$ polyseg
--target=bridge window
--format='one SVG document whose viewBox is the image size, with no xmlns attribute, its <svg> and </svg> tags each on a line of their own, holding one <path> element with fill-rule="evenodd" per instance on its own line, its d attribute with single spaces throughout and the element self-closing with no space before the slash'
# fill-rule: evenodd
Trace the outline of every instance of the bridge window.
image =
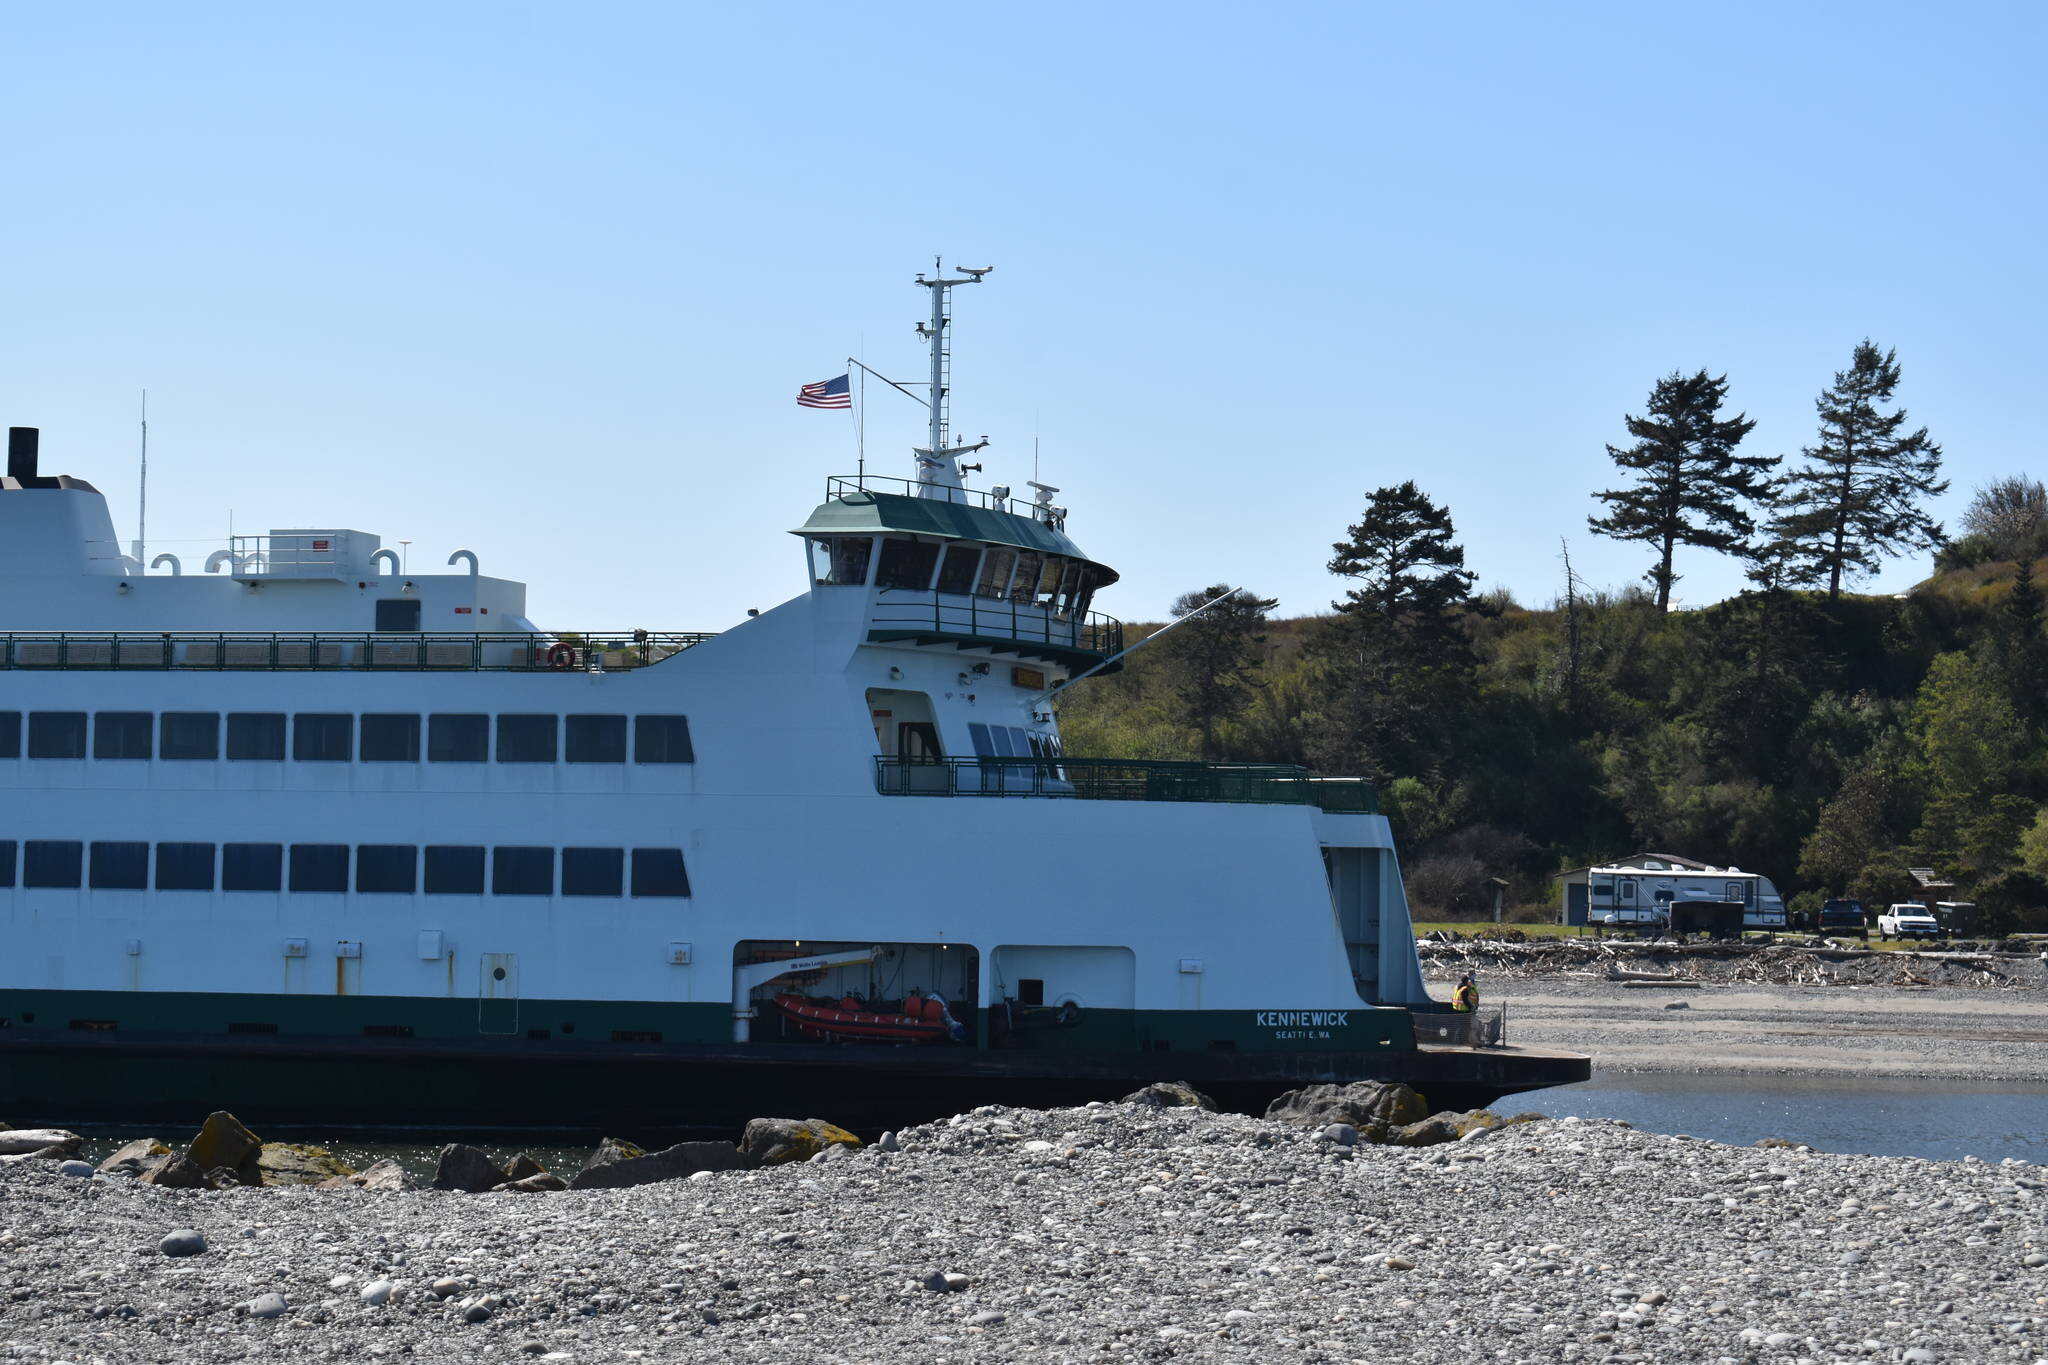
<svg viewBox="0 0 2048 1365">
<path fill-rule="evenodd" d="M 1015 551 L 997 547 L 990 547 L 984 556 L 976 594 L 985 598 L 1001 599 L 1007 596 L 1008 588 L 1017 556 Z"/>
<path fill-rule="evenodd" d="M 428 757 L 430 762 L 484 762 L 488 760 L 489 716 L 481 714 L 430 715 L 428 727 Z"/>
<path fill-rule="evenodd" d="M 16 880 L 16 842 L 11 840 L 0 840 L 0 888 L 13 888 Z"/>
<path fill-rule="evenodd" d="M 562 895 L 567 896 L 619 897 L 623 892 L 624 851 L 616 848 L 564 848 L 562 852 Z"/>
<path fill-rule="evenodd" d="M 977 755 L 983 757 L 994 756 L 994 749 L 989 726 L 978 722 L 970 722 L 968 728 L 972 747 Z"/>
<path fill-rule="evenodd" d="M 361 719 L 360 757 L 363 762 L 418 762 L 420 755 L 420 719 L 418 715 L 396 714 L 366 714 Z"/>
<path fill-rule="evenodd" d="M 146 842 L 94 842 L 91 846 L 89 884 L 94 889 L 142 890 L 148 885 L 149 846 Z"/>
<path fill-rule="evenodd" d="M 1044 567 L 1044 556 L 1036 552 L 1026 551 L 1018 555 L 1016 572 L 1011 585 L 1009 596 L 1012 601 L 1019 604 L 1028 604 L 1032 602 L 1038 579 Z"/>
<path fill-rule="evenodd" d="M 548 896 L 554 894 L 554 849 L 546 847 L 499 847 L 493 850 L 493 893 L 500 895 L 531 895 Z"/>
<path fill-rule="evenodd" d="M 417 889 L 417 847 L 408 845 L 362 845 L 356 851 L 356 892 L 361 893 L 392 894 L 411 894 Z"/>
<path fill-rule="evenodd" d="M 818 585 L 843 586 L 864 586 L 867 581 L 874 541 L 868 537 L 835 537 L 812 540 L 813 574 Z"/>
<path fill-rule="evenodd" d="M 1053 610 L 1058 602 L 1061 583 L 1070 562 L 1059 557 L 1047 557 L 1040 578 L 1036 595 L 1036 605 L 1047 610 Z"/>
<path fill-rule="evenodd" d="M 340 713 L 300 713 L 293 717 L 293 759 L 301 761 L 348 762 L 354 749 L 354 716 Z"/>
<path fill-rule="evenodd" d="M 632 849 L 632 875 L 631 894 L 636 897 L 689 897 L 690 891 L 682 850 L 674 848 Z"/>
<path fill-rule="evenodd" d="M 965 595 L 973 591 L 982 552 L 982 546 L 964 542 L 955 542 L 946 547 L 938 578 L 937 589 L 941 593 Z"/>
<path fill-rule="evenodd" d="M 154 717 L 148 712 L 99 712 L 93 719 L 93 755 L 94 759 L 147 760 L 153 756 Z"/>
<path fill-rule="evenodd" d="M 277 844 L 232 843 L 222 846 L 221 890 L 228 892 L 277 892 L 282 885 L 283 847 Z"/>
<path fill-rule="evenodd" d="M 36 712 L 29 715 L 28 756 L 33 759 L 83 759 L 86 755 L 86 712 Z"/>
<path fill-rule="evenodd" d="M 939 552 L 938 544 L 892 537 L 884 540 L 876 581 L 878 587 L 921 590 L 930 587 Z"/>
<path fill-rule="evenodd" d="M 425 851 L 425 889 L 427 894 L 452 894 L 481 895 L 484 890 L 484 849 L 480 847 L 450 846 L 428 846 Z"/>
<path fill-rule="evenodd" d="M 232 760 L 257 760 L 280 761 L 284 758 L 286 718 L 282 713 L 229 713 L 227 730 L 227 759 Z"/>
<path fill-rule="evenodd" d="M 634 762 L 646 764 L 694 763 L 694 755 L 687 717 L 682 715 L 640 715 L 635 718 L 635 741 Z"/>
<path fill-rule="evenodd" d="M 81 841 L 31 840 L 24 843 L 22 885 L 27 888 L 76 889 L 81 883 L 84 847 Z"/>
<path fill-rule="evenodd" d="M 215 846 L 210 843 L 159 843 L 156 850 L 155 886 L 158 891 L 213 891 L 215 886 Z"/>
<path fill-rule="evenodd" d="M 0 758 L 20 758 L 21 749 L 22 716 L 19 711 L 0 711 Z"/>
<path fill-rule="evenodd" d="M 557 761 L 557 718 L 551 715 L 507 714 L 497 717 L 497 761 L 501 763 L 553 763 Z"/>
<path fill-rule="evenodd" d="M 220 718 L 218 713 L 167 712 L 161 716 L 159 724 L 159 757 L 165 760 L 218 760 L 220 752 Z"/>
<path fill-rule="evenodd" d="M 1063 612 L 1070 614 L 1076 610 L 1089 575 L 1089 567 L 1080 561 L 1069 561 L 1062 582 L 1059 595 L 1059 609 Z"/>
<path fill-rule="evenodd" d="M 571 763 L 624 764 L 626 757 L 626 717 L 622 715 L 571 715 L 566 718 L 566 760 Z"/>
<path fill-rule="evenodd" d="M 348 888 L 349 847 L 345 845 L 296 844 L 291 846 L 289 889 L 294 892 L 345 892 Z"/>
</svg>

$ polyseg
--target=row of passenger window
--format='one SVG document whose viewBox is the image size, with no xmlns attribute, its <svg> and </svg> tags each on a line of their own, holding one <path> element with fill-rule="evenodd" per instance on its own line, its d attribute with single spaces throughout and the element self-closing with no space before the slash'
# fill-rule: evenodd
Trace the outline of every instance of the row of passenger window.
<svg viewBox="0 0 2048 1365">
<path fill-rule="evenodd" d="M 462 895 L 493 895 L 613 897 L 687 897 L 691 892 L 680 848 L 588 848 L 367 845 L 163 842 L 152 847 L 147 842 L 31 840 L 20 843 L 20 885 L 34 889 L 76 889 L 188 891 L 336 893 Z M 16 885 L 17 841 L 0 840 L 0 889 Z"/>
<path fill-rule="evenodd" d="M 1025 757 L 1055 759 L 1061 756 L 1060 742 L 1053 736 L 1043 736 L 1016 726 L 990 725 L 971 721 L 967 726 L 976 755 L 982 757 Z"/>
<path fill-rule="evenodd" d="M 27 713 L 26 756 L 38 759 L 187 760 L 218 760 L 224 751 L 228 760 L 305 761 L 419 762 L 487 762 L 548 763 L 624 764 L 628 756 L 629 719 L 632 762 L 643 764 L 692 763 L 694 755 L 686 716 L 658 715 L 430 714 L 383 714 L 242 712 L 225 715 L 211 712 L 101 712 L 50 711 Z M 0 758 L 19 758 L 24 751 L 23 713 L 0 710 Z"/>
</svg>

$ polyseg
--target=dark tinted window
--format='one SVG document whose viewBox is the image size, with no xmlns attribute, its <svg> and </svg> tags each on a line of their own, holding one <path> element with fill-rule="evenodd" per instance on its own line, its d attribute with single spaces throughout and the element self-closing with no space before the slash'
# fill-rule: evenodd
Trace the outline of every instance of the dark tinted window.
<svg viewBox="0 0 2048 1365">
<path fill-rule="evenodd" d="M 986 723 L 970 722 L 968 726 L 972 746 L 976 754 L 984 757 L 994 755 L 994 749 L 990 734 L 990 728 Z"/>
<path fill-rule="evenodd" d="M 634 849 L 632 853 L 632 894 L 637 897 L 687 897 L 690 893 L 682 851 L 674 848 Z"/>
<path fill-rule="evenodd" d="M 229 843 L 222 847 L 221 882 L 223 891 L 274 892 L 279 890 L 282 882 L 283 850 L 280 844 Z"/>
<path fill-rule="evenodd" d="M 417 762 L 420 756 L 420 718 L 416 715 L 382 714 L 366 714 L 361 718 L 360 757 L 363 762 Z"/>
<path fill-rule="evenodd" d="M 166 760 L 215 760 L 219 758 L 220 716 L 215 713 L 167 712 L 160 717 L 159 757 Z"/>
<path fill-rule="evenodd" d="M 95 715 L 93 726 L 93 755 L 95 759 L 150 759 L 153 755 L 154 717 L 148 712 L 100 712 Z"/>
<path fill-rule="evenodd" d="M 232 760 L 283 760 L 285 753 L 286 717 L 280 713 L 229 713 L 227 721 L 227 759 Z"/>
<path fill-rule="evenodd" d="M 375 603 L 375 630 L 382 632 L 389 631 L 418 632 L 421 627 L 421 601 L 414 599 L 382 599 Z"/>
<path fill-rule="evenodd" d="M 569 763 L 625 763 L 627 719 L 624 715 L 571 715 L 566 718 L 566 758 Z"/>
<path fill-rule="evenodd" d="M 497 762 L 554 763 L 557 757 L 557 717 L 550 715 L 512 714 L 497 717 Z"/>
<path fill-rule="evenodd" d="M 83 843 L 76 841 L 31 840 L 24 843 L 22 885 L 29 888 L 77 888 L 81 882 L 83 859 Z"/>
<path fill-rule="evenodd" d="M 562 852 L 562 894 L 566 896 L 595 896 L 616 897 L 623 894 L 624 852 L 619 849 L 589 848 L 565 848 Z"/>
<path fill-rule="evenodd" d="M 938 592 L 964 595 L 972 592 L 980 560 L 981 548 L 978 544 L 954 543 L 946 547 L 938 579 Z"/>
<path fill-rule="evenodd" d="M 318 713 L 299 713 L 293 717 L 293 759 L 301 761 L 321 761 L 348 762 L 353 754 L 353 717 L 346 714 Z"/>
<path fill-rule="evenodd" d="M 687 717 L 680 715 L 640 715 L 635 718 L 635 761 L 639 763 L 692 763 L 694 758 Z"/>
<path fill-rule="evenodd" d="M 448 846 L 428 846 L 425 850 L 425 891 L 429 894 L 482 894 L 484 890 L 484 850 L 480 847 Z"/>
<path fill-rule="evenodd" d="M 876 580 L 877 587 L 901 589 L 924 589 L 930 587 L 939 549 L 936 544 L 887 537 L 883 543 Z"/>
<path fill-rule="evenodd" d="M 14 840 L 0 841 L 0 888 L 12 888 L 16 881 L 16 861 L 17 847 Z"/>
<path fill-rule="evenodd" d="M 213 891 L 215 883 L 215 846 L 209 843 L 161 843 L 157 845 L 155 887 L 161 891 Z"/>
<path fill-rule="evenodd" d="M 428 727 L 428 759 L 434 762 L 483 762 L 487 760 L 489 717 L 481 714 L 430 715 Z"/>
<path fill-rule="evenodd" d="M 348 878 L 349 848 L 345 845 L 319 845 L 301 844 L 291 846 L 290 890 L 294 892 L 342 892 L 347 890 Z"/>
<path fill-rule="evenodd" d="M 82 712 L 36 712 L 29 715 L 28 757 L 45 759 L 74 759 L 86 757 L 86 714 Z"/>
<path fill-rule="evenodd" d="M 96 889 L 146 889 L 148 879 L 149 844 L 137 842 L 95 842 L 91 845 L 90 886 Z"/>
<path fill-rule="evenodd" d="M 554 849 L 542 847 L 500 847 L 493 850 L 493 893 L 503 895 L 552 895 L 554 890 Z"/>
<path fill-rule="evenodd" d="M 417 888 L 417 847 L 408 845 L 363 845 L 357 849 L 356 889 L 359 893 L 412 894 Z"/>
<path fill-rule="evenodd" d="M 21 750 L 22 715 L 17 711 L 0 711 L 0 758 L 19 758 Z"/>
</svg>

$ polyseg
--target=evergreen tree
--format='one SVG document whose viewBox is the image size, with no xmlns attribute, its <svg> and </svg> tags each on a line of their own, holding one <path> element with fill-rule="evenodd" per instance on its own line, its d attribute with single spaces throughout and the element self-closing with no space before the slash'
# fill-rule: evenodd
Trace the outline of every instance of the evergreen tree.
<svg viewBox="0 0 2048 1365">
<path fill-rule="evenodd" d="M 2034 577 L 2034 564 L 2031 558 L 2023 557 L 2016 561 L 2014 585 L 2002 606 L 1999 652 L 2005 678 L 2007 695 L 2013 707 L 2030 726 L 2039 727 L 2048 716 L 2048 698 L 2048 636 L 2044 636 L 2043 598 Z"/>
<path fill-rule="evenodd" d="M 1449 749 L 1459 703 L 1471 687 L 1471 653 L 1463 622 L 1475 575 L 1466 569 L 1450 516 L 1411 481 L 1373 491 L 1361 521 L 1348 528 L 1348 540 L 1335 544 L 1329 571 L 1359 582 L 1334 606 L 1339 616 L 1310 643 L 1329 695 L 1310 750 L 1318 762 L 1337 771 L 1361 771 L 1371 776 L 1420 775 L 1437 765 Z"/>
<path fill-rule="evenodd" d="M 1266 654 L 1268 614 L 1278 601 L 1220 584 L 1182 595 L 1173 605 L 1174 616 L 1182 616 L 1221 596 L 1225 599 L 1175 630 L 1163 643 L 1175 665 L 1175 693 L 1187 722 L 1199 732 L 1201 757 L 1212 762 L 1224 759 L 1219 731 L 1242 718 L 1261 686 L 1260 672 Z"/>
<path fill-rule="evenodd" d="M 1636 443 L 1624 449 L 1608 444 L 1607 453 L 1617 466 L 1636 475 L 1632 486 L 1595 494 L 1607 507 L 1606 515 L 1588 518 L 1590 530 L 1610 538 L 1648 543 L 1657 549 L 1658 559 L 1645 576 L 1655 586 L 1658 610 L 1668 611 L 1676 573 L 1673 566 L 1675 547 L 1685 545 L 1728 552 L 1740 548 L 1755 527 L 1742 502 L 1766 496 L 1775 456 L 1741 457 L 1734 450 L 1756 425 L 1746 414 L 1723 420 L 1717 416 L 1729 386 L 1725 375 L 1715 379 L 1702 370 L 1690 376 L 1674 373 L 1655 382 L 1645 416 L 1624 416 L 1625 426 Z"/>
<path fill-rule="evenodd" d="M 1902 408 L 1886 413 L 1901 379 L 1895 351 L 1881 351 L 1867 338 L 1855 348 L 1851 365 L 1818 397 L 1819 440 L 1800 451 L 1805 462 L 1784 477 L 1782 509 L 1771 525 L 1774 533 L 1792 546 L 1794 581 L 1805 585 L 1826 581 L 1830 602 L 1837 600 L 1846 579 L 1876 570 L 1880 556 L 1898 556 L 1916 542 L 1941 543 L 1943 531 L 1925 510 L 1924 502 L 1947 491 L 1948 481 L 1939 478 L 1942 452 L 1924 427 L 1904 433 L 1908 413 Z"/>
</svg>

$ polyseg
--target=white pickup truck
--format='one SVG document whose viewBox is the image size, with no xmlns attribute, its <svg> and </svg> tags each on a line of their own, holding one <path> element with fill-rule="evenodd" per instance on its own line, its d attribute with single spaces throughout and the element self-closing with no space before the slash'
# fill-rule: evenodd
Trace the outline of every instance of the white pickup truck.
<svg viewBox="0 0 2048 1365">
<path fill-rule="evenodd" d="M 1893 939 L 1914 938 L 1938 939 L 1942 934 L 1941 926 L 1928 907 L 1918 903 L 1895 903 L 1877 917 L 1880 936 Z"/>
</svg>

